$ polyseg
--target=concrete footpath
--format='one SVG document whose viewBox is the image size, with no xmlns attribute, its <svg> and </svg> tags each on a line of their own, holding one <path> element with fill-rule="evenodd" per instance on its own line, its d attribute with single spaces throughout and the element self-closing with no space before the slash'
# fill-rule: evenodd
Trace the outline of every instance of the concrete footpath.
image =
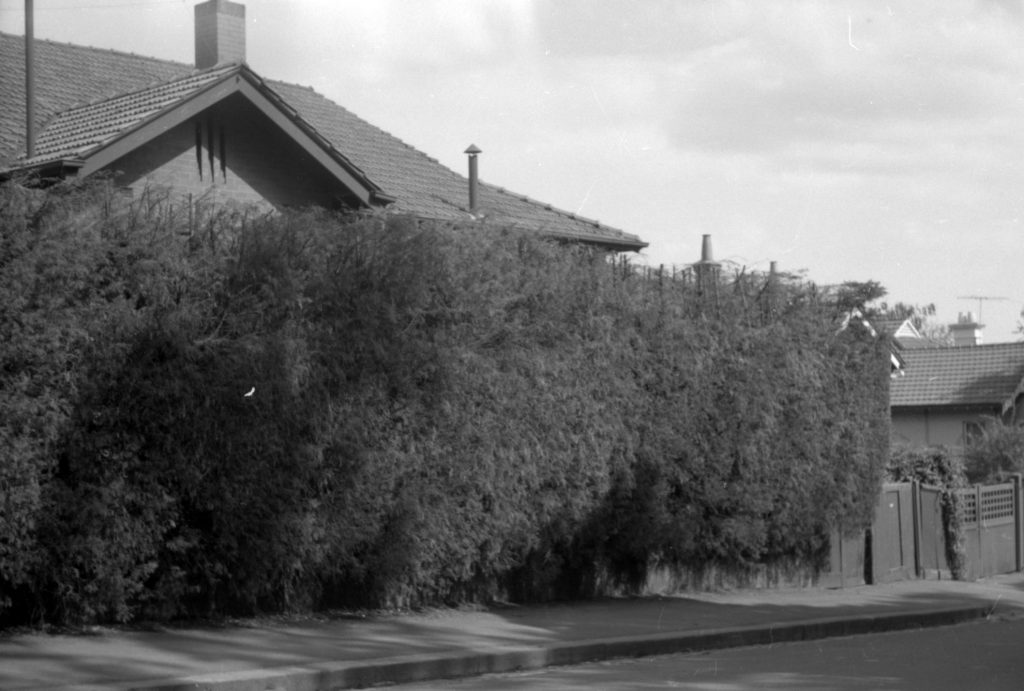
<svg viewBox="0 0 1024 691">
<path fill-rule="evenodd" d="M 543 606 L 493 608 L 485 611 L 448 610 L 381 617 L 266 621 L 240 626 L 204 628 L 164 628 L 150 631 L 98 629 L 84 635 L 0 635 L 0 689 L 132 689 L 244 691 L 305 691 L 349 688 L 533 668 L 595 660 L 750 645 L 951 624 L 979 618 L 1024 616 L 1024 574 L 1012 574 L 976 582 L 912 581 L 837 590 L 799 589 L 718 592 Z"/>
</svg>

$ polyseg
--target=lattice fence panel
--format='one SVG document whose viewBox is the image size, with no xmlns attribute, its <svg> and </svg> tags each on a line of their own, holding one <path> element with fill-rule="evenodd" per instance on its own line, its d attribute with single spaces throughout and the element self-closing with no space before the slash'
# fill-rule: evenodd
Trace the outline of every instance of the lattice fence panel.
<svg viewBox="0 0 1024 691">
<path fill-rule="evenodd" d="M 1014 486 L 1010 484 L 1004 484 L 985 487 L 981 488 L 981 497 L 980 518 L 983 523 L 988 525 L 1012 522 L 1014 515 Z"/>
<path fill-rule="evenodd" d="M 963 518 L 964 524 L 969 525 L 977 523 L 978 519 L 978 514 L 977 495 L 975 490 L 971 488 L 972 489 L 958 490 L 957 493 L 963 507 Z"/>
</svg>

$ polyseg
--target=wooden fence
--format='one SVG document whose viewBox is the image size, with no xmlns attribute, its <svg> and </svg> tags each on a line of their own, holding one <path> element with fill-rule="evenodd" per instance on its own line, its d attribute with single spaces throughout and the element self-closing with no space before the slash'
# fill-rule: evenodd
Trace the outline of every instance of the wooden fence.
<svg viewBox="0 0 1024 691">
<path fill-rule="evenodd" d="M 833 532 L 829 572 L 820 579 L 823 585 L 834 587 L 919 578 L 945 579 L 951 576 L 946 554 L 946 539 L 942 516 L 942 489 L 914 482 L 888 483 L 883 486 L 870 530 L 849 532 L 838 529 Z M 1024 570 L 1024 483 L 1018 474 L 1005 484 L 979 485 L 957 491 L 963 510 L 963 528 L 965 560 L 963 578 L 971 580 L 999 574 Z"/>
</svg>

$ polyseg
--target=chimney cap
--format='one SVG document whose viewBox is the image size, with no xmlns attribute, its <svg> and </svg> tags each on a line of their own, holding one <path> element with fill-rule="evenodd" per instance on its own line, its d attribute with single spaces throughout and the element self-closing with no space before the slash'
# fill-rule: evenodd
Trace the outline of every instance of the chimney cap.
<svg viewBox="0 0 1024 691">
<path fill-rule="evenodd" d="M 463 152 L 471 156 L 474 156 L 481 153 L 483 151 L 474 144 L 472 144 Z"/>
<path fill-rule="evenodd" d="M 954 324 L 950 324 L 949 328 L 953 330 L 960 329 L 983 328 L 984 326 L 976 317 L 976 315 L 971 311 L 965 312 L 967 313 L 959 312 L 957 320 Z"/>
</svg>

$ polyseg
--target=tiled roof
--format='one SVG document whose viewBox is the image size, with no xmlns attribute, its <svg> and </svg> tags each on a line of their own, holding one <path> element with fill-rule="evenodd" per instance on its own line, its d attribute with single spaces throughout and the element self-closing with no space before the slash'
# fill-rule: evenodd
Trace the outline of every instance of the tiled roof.
<svg viewBox="0 0 1024 691">
<path fill-rule="evenodd" d="M 59 112 L 148 87 L 159 83 L 189 75 L 192 71 L 192 66 L 131 54 L 72 45 L 37 39 L 35 43 L 36 73 L 36 122 L 38 130 Z M 8 163 L 24 150 L 25 130 L 25 79 L 24 40 L 22 36 L 0 33 L 0 148 L 0 164 Z"/>
<path fill-rule="evenodd" d="M 172 106 L 188 89 L 198 89 L 219 75 L 217 70 L 197 73 L 188 65 L 117 52 L 48 41 L 36 41 L 37 122 L 50 124 L 41 133 L 33 161 L 82 151 L 155 112 Z M 324 139 L 388 195 L 396 199 L 393 209 L 433 219 L 468 220 L 468 183 L 466 178 L 309 88 L 281 82 L 260 79 L 262 85 L 280 97 L 296 118 L 312 126 Z M 639 249 L 646 245 L 637 236 L 481 182 L 479 189 L 478 213 L 502 223 L 508 223 L 554 236 L 610 245 L 620 249 Z M 0 168 L 10 166 L 24 149 L 24 38 L 0 33 Z"/>
<path fill-rule="evenodd" d="M 900 353 L 906 363 L 904 373 L 890 382 L 890 407 L 907 406 L 947 406 L 992 405 L 1004 408 L 1013 402 L 1024 380 L 1024 343 L 1005 343 L 988 345 L 918 349 L 910 349 Z"/>
<path fill-rule="evenodd" d="M 177 79 L 92 104 L 64 111 L 55 116 L 37 136 L 33 159 L 18 158 L 18 163 L 24 165 L 82 155 L 94 147 L 115 138 L 152 116 L 180 102 L 238 68 L 234 65 L 227 65 Z"/>
</svg>

